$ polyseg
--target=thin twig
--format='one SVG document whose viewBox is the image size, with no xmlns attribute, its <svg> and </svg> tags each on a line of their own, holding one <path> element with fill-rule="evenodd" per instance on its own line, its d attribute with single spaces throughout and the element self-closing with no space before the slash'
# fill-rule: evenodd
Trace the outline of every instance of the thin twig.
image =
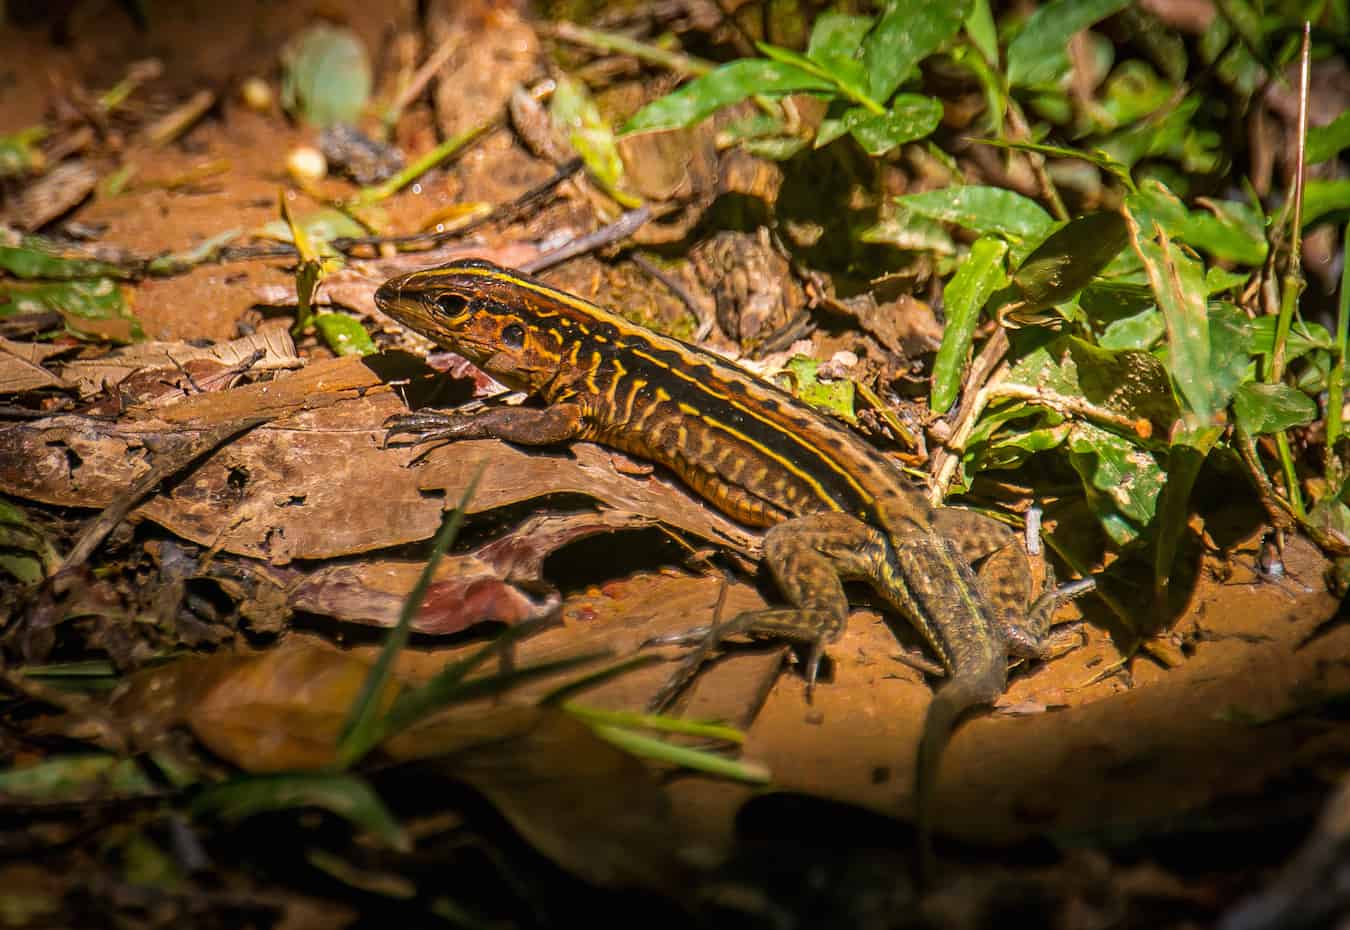
<svg viewBox="0 0 1350 930">
<path fill-rule="evenodd" d="M 701 342 L 710 334 L 715 324 L 714 316 L 704 312 L 702 308 L 680 284 L 640 254 L 633 254 L 631 259 L 642 271 L 660 283 L 680 299 L 699 324 L 693 336 L 694 342 Z"/>
<path fill-rule="evenodd" d="M 529 273 L 536 273 L 578 256 L 626 239 L 651 218 L 651 207 L 645 206 L 626 212 L 615 221 L 587 235 L 579 237 L 559 248 L 543 254 L 520 266 L 520 270 Z"/>
</svg>

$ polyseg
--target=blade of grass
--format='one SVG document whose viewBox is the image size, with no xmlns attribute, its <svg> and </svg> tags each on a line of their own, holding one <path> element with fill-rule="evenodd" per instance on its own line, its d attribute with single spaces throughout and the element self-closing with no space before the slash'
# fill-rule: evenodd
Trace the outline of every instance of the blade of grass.
<svg viewBox="0 0 1350 930">
<path fill-rule="evenodd" d="M 771 777 L 769 771 L 762 765 L 737 761 L 720 755 L 686 747 L 677 746 L 659 739 L 622 728 L 602 724 L 591 727 L 597 736 L 634 755 L 706 773 L 753 783 L 767 783 Z"/>
<path fill-rule="evenodd" d="M 587 707 L 569 701 L 563 704 L 563 710 L 592 726 L 602 725 L 632 729 L 645 729 L 734 743 L 740 745 L 744 743 L 745 735 L 741 730 L 721 724 L 705 723 L 662 715 L 625 711 L 610 711 Z"/>
<path fill-rule="evenodd" d="M 394 660 L 407 643 L 411 630 L 412 621 L 420 609 L 436 567 L 456 538 L 462 525 L 467 507 L 475 492 L 483 471 L 481 466 L 468 483 L 458 505 L 449 515 L 435 540 L 427 563 L 403 605 L 397 624 L 390 632 L 380 653 L 365 681 L 339 737 L 338 758 L 340 767 L 348 768 L 372 749 L 377 743 L 382 729 L 379 712 L 380 699 L 392 677 Z"/>
<path fill-rule="evenodd" d="M 1303 213 L 1304 184 L 1310 77 L 1310 24 L 1305 20 L 1302 39 L 1296 160 L 1292 194 L 1293 207 L 1290 231 L 1290 258 L 1282 281 L 1280 306 L 1276 327 L 1275 342 L 1266 380 L 1269 384 L 1281 383 L 1285 372 L 1286 348 L 1290 329 L 1304 285 L 1301 269 L 1301 233 Z M 1288 500 L 1301 523 L 1306 515 L 1292 452 L 1286 431 L 1280 430 L 1275 437 Z"/>
<path fill-rule="evenodd" d="M 495 117 L 467 129 L 444 141 L 388 180 L 376 186 L 363 188 L 353 200 L 354 205 L 365 206 L 386 199 L 467 146 L 500 124 L 500 120 Z"/>
<path fill-rule="evenodd" d="M 1344 377 L 1347 342 L 1347 329 L 1350 322 L 1350 262 L 1343 262 L 1333 360 L 1328 379 L 1329 400 L 1326 421 L 1325 470 L 1328 477 L 1337 488 L 1345 480 L 1346 468 L 1334 449 L 1343 432 Z M 1342 239 L 1343 243 L 1350 242 L 1350 222 L 1347 222 Z"/>
</svg>

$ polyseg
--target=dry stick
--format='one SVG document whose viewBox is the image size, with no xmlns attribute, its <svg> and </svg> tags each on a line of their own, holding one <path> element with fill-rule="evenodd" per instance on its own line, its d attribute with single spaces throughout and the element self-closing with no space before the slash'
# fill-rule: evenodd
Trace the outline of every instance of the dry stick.
<svg viewBox="0 0 1350 930">
<path fill-rule="evenodd" d="M 422 93 L 428 83 L 438 70 L 449 61 L 458 48 L 461 34 L 455 33 L 440 44 L 413 75 L 409 83 L 389 106 L 395 122 L 397 115 Z"/>
<path fill-rule="evenodd" d="M 578 256 L 622 240 L 631 235 L 651 217 L 651 207 L 644 206 L 634 210 L 626 212 L 615 221 L 585 236 L 579 237 L 563 246 L 520 265 L 519 270 L 532 274 L 536 273 Z"/>
<path fill-rule="evenodd" d="M 53 572 L 53 576 L 75 568 L 87 561 L 111 532 L 141 500 L 152 492 L 163 481 L 236 436 L 262 423 L 275 419 L 277 412 L 256 414 L 207 429 L 192 440 L 186 440 L 159 456 L 155 464 L 124 493 L 112 502 L 85 527 L 72 550 Z"/>
<path fill-rule="evenodd" d="M 954 428 L 952 436 L 935 454 L 930 473 L 934 476 L 930 492 L 930 502 L 935 506 L 941 505 L 959 462 L 960 452 L 973 429 L 976 419 L 987 403 L 984 388 L 1006 353 L 1009 345 L 1006 329 L 999 325 L 972 365 L 962 393 L 962 400 L 956 414 L 951 421 Z"/>
</svg>

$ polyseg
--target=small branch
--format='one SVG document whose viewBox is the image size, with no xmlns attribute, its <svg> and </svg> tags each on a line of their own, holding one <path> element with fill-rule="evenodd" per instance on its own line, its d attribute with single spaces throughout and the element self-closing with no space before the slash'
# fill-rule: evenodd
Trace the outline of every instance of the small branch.
<svg viewBox="0 0 1350 930">
<path fill-rule="evenodd" d="M 532 274 L 554 266 L 579 255 L 584 254 L 620 241 L 630 236 L 652 216 L 650 207 L 644 206 L 621 215 L 616 221 L 589 234 L 575 239 L 563 246 L 521 265 L 520 270 Z"/>
</svg>

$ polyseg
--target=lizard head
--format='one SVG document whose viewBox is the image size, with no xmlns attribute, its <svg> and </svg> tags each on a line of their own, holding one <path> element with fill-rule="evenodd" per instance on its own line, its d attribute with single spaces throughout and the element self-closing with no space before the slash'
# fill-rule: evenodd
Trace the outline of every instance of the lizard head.
<svg viewBox="0 0 1350 930">
<path fill-rule="evenodd" d="M 394 277 L 376 289 L 375 301 L 381 311 L 441 346 L 466 358 L 490 376 L 514 390 L 537 392 L 555 378 L 565 362 L 562 334 L 549 321 L 553 319 L 531 290 L 520 287 L 524 277 L 481 260 L 468 260 Z"/>
</svg>

